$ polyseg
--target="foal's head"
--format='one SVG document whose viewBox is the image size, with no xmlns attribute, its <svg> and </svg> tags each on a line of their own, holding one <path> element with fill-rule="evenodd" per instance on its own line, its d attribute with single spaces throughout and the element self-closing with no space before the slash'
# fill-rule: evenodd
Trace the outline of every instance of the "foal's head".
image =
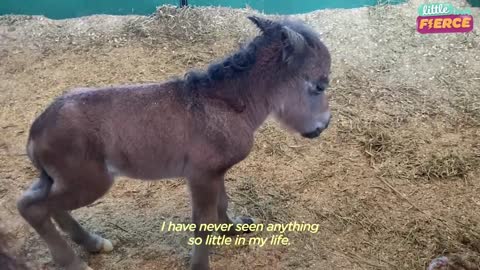
<svg viewBox="0 0 480 270">
<path fill-rule="evenodd" d="M 256 17 L 249 17 L 265 35 L 273 39 L 279 39 L 281 46 L 281 54 L 280 65 L 284 67 L 279 75 L 276 92 L 279 99 L 274 109 L 274 114 L 279 121 L 288 127 L 308 138 L 318 137 L 322 131 L 328 127 L 331 117 L 327 96 L 325 92 L 328 86 L 331 61 L 330 53 L 327 48 L 320 40 L 318 34 L 301 22 L 289 21 L 274 22 Z"/>
</svg>

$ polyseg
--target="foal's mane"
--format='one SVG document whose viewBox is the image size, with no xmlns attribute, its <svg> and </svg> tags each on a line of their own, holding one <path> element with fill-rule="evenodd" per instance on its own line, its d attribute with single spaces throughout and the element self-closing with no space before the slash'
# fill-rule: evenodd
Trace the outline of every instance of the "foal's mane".
<svg viewBox="0 0 480 270">
<path fill-rule="evenodd" d="M 209 87 L 212 83 L 230 79 L 238 78 L 252 69 L 257 59 L 257 52 L 259 48 L 268 46 L 274 42 L 280 42 L 281 31 L 282 27 L 286 26 L 302 35 L 309 46 L 316 47 L 320 42 L 318 35 L 311 29 L 301 22 L 289 20 L 276 21 L 264 20 L 263 25 L 259 25 L 259 21 L 255 21 L 255 17 L 249 17 L 263 32 L 254 38 L 248 45 L 243 47 L 238 51 L 218 62 L 213 63 L 209 65 L 206 71 L 201 71 L 197 70 L 187 72 L 184 77 L 183 82 L 187 90 L 192 90 L 204 87 Z M 279 54 L 279 59 L 282 57 Z"/>
<path fill-rule="evenodd" d="M 219 61 L 209 65 L 206 71 L 194 70 L 186 73 L 184 79 L 185 86 L 190 90 L 202 87 L 208 87 L 214 82 L 236 78 L 250 70 L 254 65 L 257 59 L 257 51 L 259 47 L 263 47 L 271 44 L 273 40 L 271 36 L 261 35 L 254 38 L 248 45 L 241 48 L 236 52 Z"/>
</svg>

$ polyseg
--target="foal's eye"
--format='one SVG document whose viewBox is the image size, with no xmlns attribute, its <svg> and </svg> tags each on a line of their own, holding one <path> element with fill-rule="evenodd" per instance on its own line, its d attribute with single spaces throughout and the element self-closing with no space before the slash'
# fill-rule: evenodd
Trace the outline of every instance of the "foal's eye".
<svg viewBox="0 0 480 270">
<path fill-rule="evenodd" d="M 316 92 L 321 92 L 325 91 L 326 87 L 325 85 L 317 85 L 316 88 Z"/>
<path fill-rule="evenodd" d="M 322 84 L 317 84 L 313 90 L 312 89 L 311 94 L 316 95 L 318 95 L 322 93 L 326 90 L 326 86 Z"/>
</svg>

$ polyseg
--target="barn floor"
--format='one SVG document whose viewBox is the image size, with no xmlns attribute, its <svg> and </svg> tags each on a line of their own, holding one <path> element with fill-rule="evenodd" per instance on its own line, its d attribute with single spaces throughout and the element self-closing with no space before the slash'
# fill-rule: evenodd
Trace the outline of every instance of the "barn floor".
<svg viewBox="0 0 480 270">
<path fill-rule="evenodd" d="M 212 269 L 336 269 L 424 269 L 432 259 L 445 254 L 466 267 L 453 269 L 480 269 L 480 33 L 477 22 L 474 32 L 466 34 L 420 35 L 415 32 L 416 11 L 421 1 L 415 0 L 403 5 L 345 10 L 325 10 L 299 16 L 320 31 L 333 56 L 332 86 L 329 91 L 334 118 L 331 128 L 318 140 L 310 141 L 288 133 L 271 120 L 257 132 L 254 150 L 248 158 L 229 172 L 227 182 L 232 214 L 257 216 L 264 223 L 310 222 L 320 224 L 320 231 L 315 234 L 300 232 L 285 234 L 290 238 L 291 246 L 251 246 L 214 248 Z M 29 125 L 54 97 L 73 87 L 160 81 L 183 73 L 192 67 L 203 67 L 211 61 L 235 50 L 240 43 L 257 33 L 245 17 L 254 11 L 213 8 L 179 11 L 164 7 L 151 17 L 131 16 L 97 16 L 58 21 L 34 17 L 0 16 L 0 225 L 17 241 L 11 243 L 14 252 L 25 257 L 33 269 L 54 269 L 45 245 L 17 214 L 14 201 L 37 175 L 24 154 Z M 161 232 L 162 221 L 190 222 L 190 208 L 185 181 L 175 179 L 159 182 L 145 182 L 119 179 L 109 194 L 91 206 L 72 212 L 85 227 L 118 242 L 112 254 L 91 255 L 76 249 L 93 269 L 185 269 L 188 264 L 190 233 Z M 475 19 L 480 17 L 480 9 L 472 10 Z M 268 236 L 267 231 L 256 235 Z M 460 7 L 466 4 L 455 2 Z"/>
</svg>

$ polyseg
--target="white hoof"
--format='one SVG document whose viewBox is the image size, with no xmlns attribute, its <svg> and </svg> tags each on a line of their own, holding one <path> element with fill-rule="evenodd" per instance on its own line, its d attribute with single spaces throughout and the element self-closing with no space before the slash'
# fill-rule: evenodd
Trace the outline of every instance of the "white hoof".
<svg viewBox="0 0 480 270">
<path fill-rule="evenodd" d="M 103 239 L 103 243 L 102 250 L 100 251 L 107 253 L 111 252 L 112 251 L 114 247 L 111 241 L 107 239 Z"/>
<path fill-rule="evenodd" d="M 91 267 L 87 266 L 86 266 L 85 270 L 93 270 Z"/>
</svg>

